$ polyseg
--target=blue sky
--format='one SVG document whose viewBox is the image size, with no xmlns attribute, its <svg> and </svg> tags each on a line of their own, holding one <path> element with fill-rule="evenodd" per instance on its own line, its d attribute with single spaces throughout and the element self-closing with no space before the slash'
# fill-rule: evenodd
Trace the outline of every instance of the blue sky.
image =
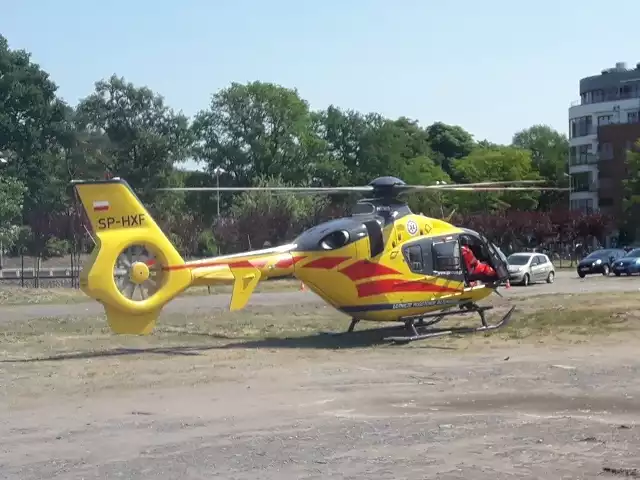
<svg viewBox="0 0 640 480">
<path fill-rule="evenodd" d="M 139 0 L 100 2 L 73 0 L 0 0 L 0 32 L 8 39 L 11 48 L 26 48 L 59 86 L 60 95 L 72 105 L 92 91 L 94 82 L 115 73 L 163 94 L 170 105 L 190 115 L 207 106 L 212 93 L 234 81 L 264 80 L 296 88 L 315 110 L 332 104 L 365 112 L 376 111 L 390 117 L 409 116 L 425 125 L 437 121 L 461 125 L 479 140 L 485 138 L 495 142 L 509 142 L 515 131 L 542 122 L 566 133 L 568 104 L 578 97 L 578 80 L 624 60 L 631 66 L 640 61 L 640 33 L 625 21 L 638 15 L 637 0 L 618 0 L 610 9 L 606 3 L 569 0 L 523 2 L 496 0 L 439 2 L 424 0 L 325 0 L 321 2 L 282 0 L 181 0 Z"/>
</svg>

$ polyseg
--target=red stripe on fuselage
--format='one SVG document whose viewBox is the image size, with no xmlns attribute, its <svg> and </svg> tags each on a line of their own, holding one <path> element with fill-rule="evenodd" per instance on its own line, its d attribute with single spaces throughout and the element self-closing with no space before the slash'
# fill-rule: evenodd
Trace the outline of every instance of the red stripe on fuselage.
<svg viewBox="0 0 640 480">
<path fill-rule="evenodd" d="M 179 265 L 163 267 L 163 270 L 175 270 L 192 269 L 219 266 L 228 266 L 231 268 L 263 268 L 268 262 L 269 258 L 261 258 L 257 259 L 248 259 L 235 261 L 213 260 L 205 262 L 195 263 L 188 263 Z M 294 265 L 299 261 L 307 257 L 301 256 L 300 257 L 290 258 L 284 258 L 280 260 L 275 264 L 274 268 L 279 268 L 281 269 L 288 268 Z"/>
<path fill-rule="evenodd" d="M 417 281 L 407 281 L 395 279 L 388 279 L 386 280 L 379 280 L 357 285 L 358 297 L 367 297 L 382 294 L 404 292 L 431 292 L 435 293 L 456 292 L 461 291 L 455 288 L 441 286 L 436 284 Z"/>
<path fill-rule="evenodd" d="M 303 256 L 294 257 L 290 256 L 287 256 L 287 257 L 280 260 L 274 265 L 274 268 L 283 269 L 289 268 L 293 266 L 301 260 L 307 257 Z"/>
<path fill-rule="evenodd" d="M 313 268 L 324 269 L 328 270 L 333 268 L 337 266 L 345 261 L 350 259 L 352 257 L 323 257 L 312 261 L 303 266 L 303 268 Z"/>
<path fill-rule="evenodd" d="M 363 260 L 352 264 L 338 271 L 346 276 L 351 280 L 355 282 L 364 279 L 378 276 L 399 274 L 402 273 L 384 265 Z"/>
</svg>

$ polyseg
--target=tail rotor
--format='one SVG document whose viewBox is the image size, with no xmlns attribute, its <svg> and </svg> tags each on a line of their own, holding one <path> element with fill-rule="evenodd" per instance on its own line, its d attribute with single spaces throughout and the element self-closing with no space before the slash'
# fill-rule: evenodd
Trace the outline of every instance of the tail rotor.
<svg viewBox="0 0 640 480">
<path fill-rule="evenodd" d="M 126 248 L 118 255 L 114 269 L 114 281 L 121 295 L 132 301 L 138 302 L 147 300 L 160 290 L 166 277 L 163 270 L 163 263 L 160 257 L 153 252 L 153 248 L 149 245 L 141 244 L 135 244 Z"/>
</svg>

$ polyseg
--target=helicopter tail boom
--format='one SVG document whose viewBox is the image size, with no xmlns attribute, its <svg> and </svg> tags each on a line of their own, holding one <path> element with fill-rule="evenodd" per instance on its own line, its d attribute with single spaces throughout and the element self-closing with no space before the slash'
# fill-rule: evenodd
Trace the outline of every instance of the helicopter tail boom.
<svg viewBox="0 0 640 480">
<path fill-rule="evenodd" d="M 80 288 L 87 295 L 103 304 L 110 328 L 116 333 L 127 334 L 147 334 L 152 331 L 162 307 L 192 283 L 191 270 L 182 268 L 185 264 L 182 257 L 151 216 L 125 180 L 115 179 L 100 181 L 76 181 L 72 182 L 94 233 L 95 246 L 91 256 L 84 264 L 80 276 Z"/>
<path fill-rule="evenodd" d="M 95 235 L 95 247 L 90 258 L 83 267 L 80 277 L 80 288 L 87 295 L 103 304 L 109 325 L 113 332 L 120 334 L 148 334 L 152 332 L 163 306 L 192 285 L 233 284 L 229 308 L 236 311 L 245 307 L 259 280 L 292 275 L 298 258 L 292 256 L 295 244 L 194 261 L 186 262 L 143 205 L 126 181 L 117 178 L 103 181 L 75 181 L 73 184 Z"/>
</svg>

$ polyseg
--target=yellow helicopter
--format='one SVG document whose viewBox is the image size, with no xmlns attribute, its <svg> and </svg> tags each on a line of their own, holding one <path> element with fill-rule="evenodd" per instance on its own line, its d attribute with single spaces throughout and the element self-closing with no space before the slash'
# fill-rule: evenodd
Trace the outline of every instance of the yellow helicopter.
<svg viewBox="0 0 640 480">
<path fill-rule="evenodd" d="M 288 245 L 186 262 L 159 227 L 125 180 L 119 178 L 91 181 L 76 180 L 72 182 L 95 235 L 96 246 L 80 273 L 80 288 L 85 294 L 103 304 L 110 328 L 117 334 L 150 334 L 163 307 L 190 286 L 233 283 L 229 310 L 243 309 L 259 281 L 279 277 L 295 276 L 326 302 L 352 318 L 348 333 L 361 321 L 405 323 L 407 334 L 388 338 L 395 342 L 407 342 L 460 331 L 471 332 L 495 330 L 509 321 L 515 306 L 496 324 L 487 324 L 484 312 L 491 308 L 477 304 L 509 280 L 507 261 L 503 253 L 480 233 L 453 225 L 444 220 L 414 214 L 400 197 L 410 192 L 434 190 L 472 191 L 513 190 L 563 190 L 558 188 L 521 186 L 535 181 L 437 185 L 409 185 L 397 178 L 388 176 L 375 179 L 366 186 L 327 188 L 283 187 L 220 187 L 168 188 L 163 190 L 202 191 L 245 191 L 258 190 L 291 191 L 307 194 L 334 194 L 356 192 L 369 195 L 357 202 L 351 215 L 321 223 L 303 232 Z M 427 331 L 425 327 L 439 323 L 445 316 L 469 312 L 479 313 L 482 326 L 463 330 Z M 489 265 L 494 274 L 490 277 L 475 276 L 462 259 L 461 243 L 471 249 L 477 260 Z"/>
</svg>

